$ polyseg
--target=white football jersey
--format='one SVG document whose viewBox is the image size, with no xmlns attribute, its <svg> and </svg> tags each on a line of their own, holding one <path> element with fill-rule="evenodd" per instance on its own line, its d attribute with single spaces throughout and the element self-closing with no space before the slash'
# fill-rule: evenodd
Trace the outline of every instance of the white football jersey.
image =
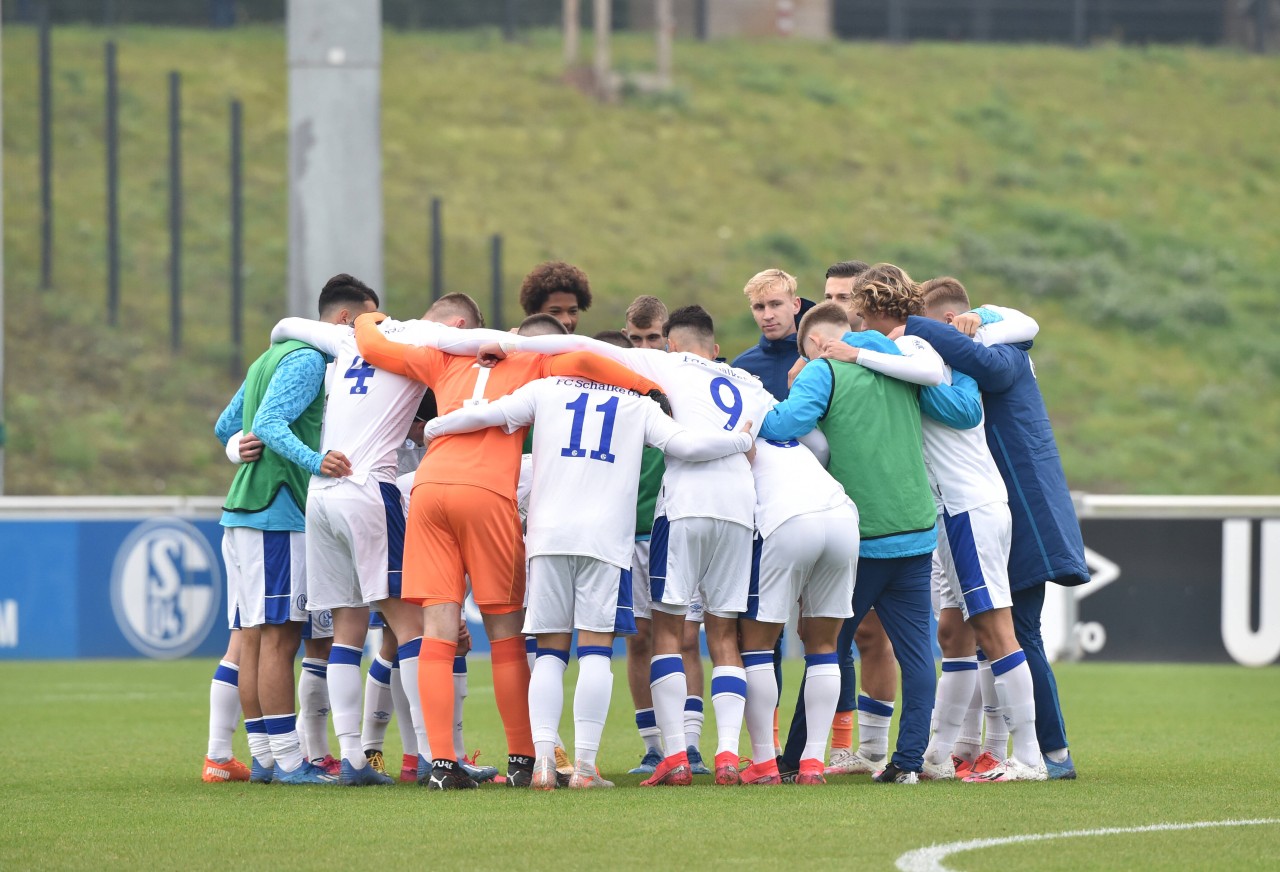
<svg viewBox="0 0 1280 872">
<path fill-rule="evenodd" d="M 320 455 L 334 449 L 343 453 L 352 465 L 351 481 L 361 484 L 372 475 L 379 481 L 393 482 L 396 476 L 397 450 L 404 442 L 415 412 L 425 390 L 420 382 L 370 365 L 361 358 L 352 327 L 291 317 L 281 322 L 273 333 L 304 341 L 333 358 L 328 397 L 324 412 Z M 344 479 L 313 475 L 311 488 L 327 488 L 338 484 Z M 397 323 L 388 319 L 379 328 L 395 327 Z M 440 325 L 432 325 L 442 331 L 451 329 Z"/>
<path fill-rule="evenodd" d="M 985 435 L 985 419 L 972 429 L 956 429 L 922 414 L 923 450 L 926 468 L 937 506 L 953 516 L 990 503 L 1007 502 L 1007 489 L 991 454 Z M 945 369 L 944 384 L 951 385 L 955 375 L 948 365 Z"/>
<path fill-rule="evenodd" d="M 533 461 L 526 540 L 526 555 L 578 555 L 592 557 L 625 569 L 631 567 L 635 524 L 635 511 L 643 448 L 646 443 L 662 449 L 686 429 L 665 416 L 654 402 L 629 390 L 574 377 L 555 377 L 536 380 L 491 405 L 501 409 L 508 433 L 534 423 L 532 451 Z"/>
<path fill-rule="evenodd" d="M 828 473 L 810 450 L 798 441 L 779 442 L 757 438 L 755 442 L 755 456 L 751 463 L 755 486 L 755 524 L 761 535 L 766 538 L 785 522 L 800 515 L 815 513 L 852 503 L 841 485 Z"/>
<path fill-rule="evenodd" d="M 751 435 L 758 435 L 765 416 L 777 402 L 755 376 L 746 371 L 690 353 L 671 353 L 650 349 L 617 349 L 616 360 L 662 386 L 670 400 L 675 421 L 695 432 L 737 431 L 748 419 L 752 421 Z M 669 457 L 657 510 L 671 520 L 689 517 L 710 517 L 753 527 L 755 498 L 753 478 L 745 456 L 734 455 L 715 461 L 694 464 Z"/>
</svg>

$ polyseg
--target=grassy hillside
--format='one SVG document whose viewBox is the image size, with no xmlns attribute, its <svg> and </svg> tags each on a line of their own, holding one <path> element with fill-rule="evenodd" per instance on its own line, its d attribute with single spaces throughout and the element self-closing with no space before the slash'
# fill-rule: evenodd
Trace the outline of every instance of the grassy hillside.
<svg viewBox="0 0 1280 872">
<path fill-rule="evenodd" d="M 598 296 L 583 328 L 613 328 L 636 293 L 657 293 L 670 303 L 701 302 L 719 316 L 722 349 L 732 355 L 755 339 L 740 288 L 756 270 L 773 265 L 794 272 L 815 296 L 827 263 L 850 257 L 897 262 L 919 279 L 946 272 L 960 276 L 979 300 L 1023 306 L 1043 324 L 1035 359 L 1073 487 L 1149 493 L 1280 492 L 1280 302 L 1280 249 L 1274 242 L 1280 215 L 1280 59 L 1196 49 L 765 43 L 679 44 L 676 92 L 603 108 L 562 83 L 558 45 L 549 32 L 513 48 L 489 33 L 388 34 L 385 41 L 384 100 L 387 295 L 392 313 L 413 316 L 425 308 L 427 203 L 432 194 L 446 198 L 449 288 L 487 297 L 487 234 L 506 234 L 510 322 L 520 276 L 542 258 L 564 257 L 589 271 Z M 246 101 L 248 357 L 256 353 L 282 309 L 286 248 L 286 85 L 282 31 L 268 28 L 215 32 L 137 28 L 114 33 L 120 47 L 124 268 L 123 328 L 106 328 L 101 30 L 59 29 L 55 34 L 56 288 L 39 292 L 36 34 L 9 26 L 3 43 L 8 455 L 6 482 L 10 493 L 218 493 L 229 475 L 211 434 L 212 423 L 237 384 L 227 371 L 227 101 Z M 184 72 L 186 176 L 186 351 L 167 352 L 167 290 L 165 73 Z M 649 64 L 649 40 L 625 37 L 615 49 L 624 68 Z"/>
</svg>

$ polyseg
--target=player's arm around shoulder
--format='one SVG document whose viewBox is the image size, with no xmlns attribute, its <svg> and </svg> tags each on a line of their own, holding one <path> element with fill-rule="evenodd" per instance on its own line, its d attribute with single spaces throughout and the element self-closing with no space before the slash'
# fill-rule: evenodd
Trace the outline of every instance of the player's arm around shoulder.
<svg viewBox="0 0 1280 872">
<path fill-rule="evenodd" d="M 797 438 L 812 431 L 828 410 L 834 386 L 831 364 L 828 360 L 817 359 L 811 361 L 804 367 L 796 378 L 787 399 L 778 403 L 768 412 L 760 429 L 760 435 L 767 439 L 783 441 Z"/>
<path fill-rule="evenodd" d="M 511 433 L 532 423 L 540 391 L 539 382 L 535 381 L 521 387 L 511 394 L 486 403 L 468 405 L 442 416 L 436 417 L 425 425 L 423 437 L 426 444 L 441 436 L 472 432 L 491 427 L 502 427 L 506 432 Z"/>
<path fill-rule="evenodd" d="M 754 440 L 753 430 L 759 429 L 751 419 L 744 420 L 740 429 L 734 432 L 705 430 L 695 431 L 675 422 L 652 404 L 646 404 L 645 419 L 645 444 L 661 449 L 668 456 L 681 460 L 693 462 L 704 462 L 751 451 Z"/>
<path fill-rule="evenodd" d="M 355 323 L 355 338 L 360 353 L 366 362 L 377 368 L 409 377 L 429 385 L 433 384 L 437 377 L 441 353 L 437 349 L 415 346 L 402 341 L 405 325 L 412 322 L 393 322 L 384 329 L 382 323 L 389 320 L 385 314 L 378 312 L 360 314 Z"/>
<path fill-rule="evenodd" d="M 290 340 L 297 340 L 312 346 L 330 358 L 336 358 L 342 341 L 352 335 L 352 328 L 347 326 L 298 317 L 282 318 L 271 331 L 271 340 L 273 344 Z"/>
</svg>

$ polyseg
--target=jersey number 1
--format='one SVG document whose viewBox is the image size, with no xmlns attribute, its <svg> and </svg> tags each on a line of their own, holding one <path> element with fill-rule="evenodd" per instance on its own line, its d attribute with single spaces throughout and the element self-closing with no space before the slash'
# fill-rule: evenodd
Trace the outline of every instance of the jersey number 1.
<svg viewBox="0 0 1280 872">
<path fill-rule="evenodd" d="M 612 464 L 617 457 L 609 452 L 619 400 L 613 397 L 595 407 L 596 411 L 604 413 L 599 449 L 584 453 L 581 443 L 588 403 L 588 394 L 583 393 L 575 400 L 567 404 L 565 408 L 574 412 L 569 447 L 560 449 L 563 457 L 586 457 Z"/>
</svg>

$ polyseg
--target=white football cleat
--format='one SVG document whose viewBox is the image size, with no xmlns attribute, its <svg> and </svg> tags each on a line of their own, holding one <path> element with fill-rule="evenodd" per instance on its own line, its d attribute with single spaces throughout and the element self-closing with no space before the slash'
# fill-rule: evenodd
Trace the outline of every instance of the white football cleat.
<svg viewBox="0 0 1280 872">
<path fill-rule="evenodd" d="M 1048 781 L 1048 772 L 1042 760 L 1035 766 L 1029 766 L 1017 760 L 1011 756 L 997 766 L 980 773 L 974 773 L 963 779 L 967 783 L 998 783 L 1016 781 Z"/>
<path fill-rule="evenodd" d="M 829 764 L 824 771 L 824 775 L 873 774 L 883 768 L 885 762 L 884 758 L 873 760 L 862 754 L 861 750 L 853 751 L 846 749 L 836 749 L 832 751 Z"/>
<path fill-rule="evenodd" d="M 954 780 L 956 777 L 956 770 L 953 762 L 949 759 L 941 763 L 930 763 L 927 758 L 923 762 L 922 770 L 920 774 L 920 780 Z"/>
</svg>

